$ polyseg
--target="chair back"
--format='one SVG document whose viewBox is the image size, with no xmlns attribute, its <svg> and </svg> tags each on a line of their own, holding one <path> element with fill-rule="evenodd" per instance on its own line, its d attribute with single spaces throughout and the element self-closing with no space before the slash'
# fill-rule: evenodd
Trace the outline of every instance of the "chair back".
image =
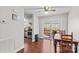
<svg viewBox="0 0 79 59">
<path fill-rule="evenodd" d="M 64 40 L 73 41 L 73 33 L 69 34 L 71 35 L 67 34 L 63 34 L 61 35 L 61 39 Z"/>
<path fill-rule="evenodd" d="M 73 43 L 72 45 L 73 41 L 73 33 L 69 34 L 71 35 L 67 34 L 62 34 L 61 37 L 61 53 L 63 50 L 64 45 L 66 47 L 66 46 L 71 48 L 72 51 L 72 49 Z M 68 41 L 70 42 L 67 42 Z M 65 48 L 65 49 L 66 49 L 67 48 Z"/>
</svg>

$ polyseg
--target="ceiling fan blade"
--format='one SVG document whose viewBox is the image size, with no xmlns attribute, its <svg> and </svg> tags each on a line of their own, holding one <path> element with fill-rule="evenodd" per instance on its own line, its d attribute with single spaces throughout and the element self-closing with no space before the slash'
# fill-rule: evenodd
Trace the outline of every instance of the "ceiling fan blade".
<svg viewBox="0 0 79 59">
<path fill-rule="evenodd" d="M 52 11 L 55 12 L 57 10 L 55 9 L 53 9 L 48 11 Z"/>
</svg>

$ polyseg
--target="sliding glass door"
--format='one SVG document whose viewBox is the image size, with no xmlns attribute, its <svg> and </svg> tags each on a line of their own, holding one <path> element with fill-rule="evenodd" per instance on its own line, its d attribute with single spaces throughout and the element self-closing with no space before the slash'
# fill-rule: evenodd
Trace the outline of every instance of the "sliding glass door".
<svg viewBox="0 0 79 59">
<path fill-rule="evenodd" d="M 54 34 L 55 32 L 56 31 L 60 29 L 60 27 L 59 23 L 45 23 L 44 26 L 44 35 L 45 37 L 49 37 L 49 36 Z"/>
</svg>

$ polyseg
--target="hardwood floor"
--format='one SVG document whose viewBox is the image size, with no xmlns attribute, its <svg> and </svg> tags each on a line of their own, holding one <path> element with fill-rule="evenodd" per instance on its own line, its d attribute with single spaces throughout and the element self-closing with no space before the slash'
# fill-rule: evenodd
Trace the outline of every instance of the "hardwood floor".
<svg viewBox="0 0 79 59">
<path fill-rule="evenodd" d="M 24 53 L 53 53 L 54 51 L 53 47 L 54 49 L 53 45 L 53 41 L 51 39 L 51 41 L 48 39 L 49 40 L 45 39 L 39 39 L 38 42 L 32 42 L 31 39 L 24 39 Z"/>
<path fill-rule="evenodd" d="M 53 44 L 54 46 L 53 40 L 47 39 L 38 39 L 38 42 L 32 42 L 32 40 L 30 39 L 25 38 L 24 41 L 24 48 L 17 52 L 18 53 L 54 53 L 55 51 L 54 52 L 54 47 Z M 57 52 L 58 54 L 60 50 L 59 49 L 59 45 L 57 43 Z"/>
</svg>

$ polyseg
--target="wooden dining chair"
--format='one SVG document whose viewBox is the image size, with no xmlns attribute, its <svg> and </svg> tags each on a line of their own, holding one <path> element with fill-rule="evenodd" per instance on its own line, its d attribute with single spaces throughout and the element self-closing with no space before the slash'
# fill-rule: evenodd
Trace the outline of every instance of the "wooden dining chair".
<svg viewBox="0 0 79 59">
<path fill-rule="evenodd" d="M 72 43 L 73 41 L 73 33 L 71 33 L 71 35 L 66 34 L 62 34 L 61 37 L 61 42 L 59 43 L 60 47 L 60 53 L 73 53 L 72 49 L 73 45 Z"/>
</svg>

